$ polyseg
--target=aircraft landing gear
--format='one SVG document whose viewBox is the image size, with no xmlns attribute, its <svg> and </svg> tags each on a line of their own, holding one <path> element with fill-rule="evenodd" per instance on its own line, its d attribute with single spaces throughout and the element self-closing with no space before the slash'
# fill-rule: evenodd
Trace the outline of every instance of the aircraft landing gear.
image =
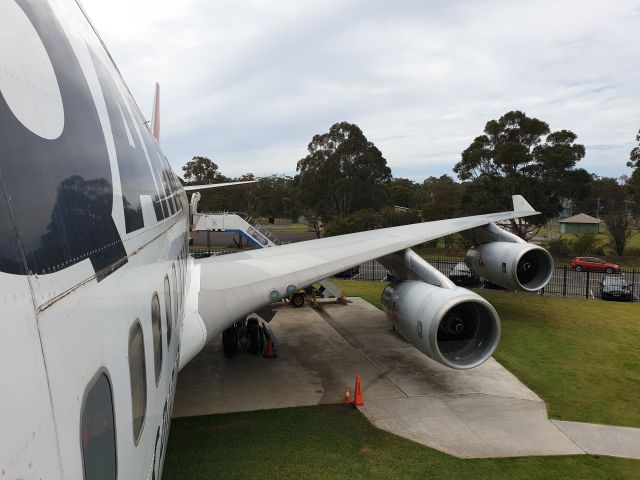
<svg viewBox="0 0 640 480">
<path fill-rule="evenodd" d="M 222 332 L 222 340 L 224 356 L 228 358 L 234 358 L 239 350 L 249 352 L 254 355 L 261 355 L 264 351 L 266 344 L 266 326 L 260 325 L 258 319 L 254 318 L 250 318 L 236 323 Z"/>
<path fill-rule="evenodd" d="M 236 356 L 238 349 L 238 333 L 237 324 L 233 325 L 222 332 L 222 342 L 223 346 L 224 356 L 228 358 L 232 358 Z"/>
<path fill-rule="evenodd" d="M 249 339 L 248 346 L 249 352 L 255 355 L 259 355 L 263 352 L 265 343 L 265 339 L 264 332 L 263 328 L 259 324 L 258 320 L 254 318 L 247 319 L 247 334 Z"/>
</svg>

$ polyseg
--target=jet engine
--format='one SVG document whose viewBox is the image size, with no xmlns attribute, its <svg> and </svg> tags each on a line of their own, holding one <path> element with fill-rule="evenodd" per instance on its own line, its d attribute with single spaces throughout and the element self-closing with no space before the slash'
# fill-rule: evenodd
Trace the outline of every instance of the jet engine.
<svg viewBox="0 0 640 480">
<path fill-rule="evenodd" d="M 498 344 L 501 330 L 499 316 L 495 310 L 485 299 L 470 291 L 459 287 L 451 288 L 443 288 L 421 281 L 406 280 L 393 283 L 386 287 L 382 295 L 382 305 L 385 312 L 392 320 L 397 331 L 418 349 L 434 360 L 448 367 L 458 369 L 468 369 L 480 365 L 491 356 Z"/>
<path fill-rule="evenodd" d="M 478 275 L 497 285 L 510 290 L 535 291 L 544 287 L 550 281 L 554 268 L 554 263 L 550 254 L 543 248 L 533 244 L 525 243 L 517 243 L 496 241 L 483 244 L 468 251 L 465 258 L 466 265 Z"/>
</svg>

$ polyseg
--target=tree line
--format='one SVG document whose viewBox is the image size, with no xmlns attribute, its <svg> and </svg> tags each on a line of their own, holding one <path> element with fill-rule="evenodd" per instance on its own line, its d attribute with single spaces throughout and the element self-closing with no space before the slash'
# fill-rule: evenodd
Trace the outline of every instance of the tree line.
<svg viewBox="0 0 640 480">
<path fill-rule="evenodd" d="M 314 135 L 307 147 L 308 154 L 297 162 L 296 176 L 274 175 L 258 178 L 249 173 L 233 179 L 223 175 L 214 161 L 197 155 L 183 167 L 185 183 L 200 184 L 248 180 L 258 180 L 255 185 L 202 192 L 201 211 L 243 211 L 253 216 L 294 218 L 304 215 L 320 236 L 320 224 L 324 225 L 324 235 L 332 235 L 382 227 L 511 209 L 511 194 L 521 194 L 543 214 L 532 219 L 534 226 L 541 226 L 563 212 L 575 214 L 583 212 L 605 220 L 611 229 L 629 230 L 633 219 L 640 214 L 640 130 L 636 138 L 637 146 L 631 150 L 627 164 L 632 174 L 620 178 L 600 177 L 578 166 L 585 155 L 585 147 L 577 142 L 577 135 L 569 130 L 552 131 L 547 123 L 518 111 L 510 111 L 496 120 L 488 120 L 482 134 L 475 138 L 463 152 L 453 168 L 454 176 L 430 177 L 421 182 L 393 176 L 381 151 L 368 139 L 357 125 L 345 122 L 333 124 L 327 133 Z M 523 225 L 513 224 L 515 232 L 524 234 Z"/>
</svg>

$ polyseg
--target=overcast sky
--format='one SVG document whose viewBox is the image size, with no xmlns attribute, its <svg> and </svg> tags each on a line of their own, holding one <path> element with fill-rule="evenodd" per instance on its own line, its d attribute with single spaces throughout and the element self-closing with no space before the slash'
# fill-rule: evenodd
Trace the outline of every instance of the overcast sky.
<svg viewBox="0 0 640 480">
<path fill-rule="evenodd" d="M 313 135 L 326 132 L 335 121 L 355 122 L 382 152 L 395 175 L 420 181 L 431 175 L 450 174 L 461 153 L 483 129 L 486 122 L 516 108 L 547 122 L 552 130 L 571 129 L 588 151 L 580 166 L 605 177 L 631 173 L 625 165 L 640 124 L 640 1 L 478 1 L 472 2 L 388 1 L 110 0 L 83 0 L 84 6 L 109 49 L 141 109 L 150 117 L 154 81 L 161 84 L 161 145 L 176 171 L 195 154 L 211 157 L 229 177 L 251 172 L 259 176 L 275 173 L 292 174 Z"/>
</svg>

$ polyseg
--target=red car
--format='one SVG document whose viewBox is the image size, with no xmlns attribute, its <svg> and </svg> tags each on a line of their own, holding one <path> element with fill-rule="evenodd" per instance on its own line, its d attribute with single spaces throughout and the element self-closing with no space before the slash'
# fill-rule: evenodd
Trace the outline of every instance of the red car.
<svg viewBox="0 0 640 480">
<path fill-rule="evenodd" d="M 609 273 L 619 272 L 620 268 L 619 265 L 607 262 L 598 258 L 592 257 L 575 257 L 570 263 L 571 268 L 577 271 L 587 270 L 592 271 L 599 271 Z"/>
</svg>

